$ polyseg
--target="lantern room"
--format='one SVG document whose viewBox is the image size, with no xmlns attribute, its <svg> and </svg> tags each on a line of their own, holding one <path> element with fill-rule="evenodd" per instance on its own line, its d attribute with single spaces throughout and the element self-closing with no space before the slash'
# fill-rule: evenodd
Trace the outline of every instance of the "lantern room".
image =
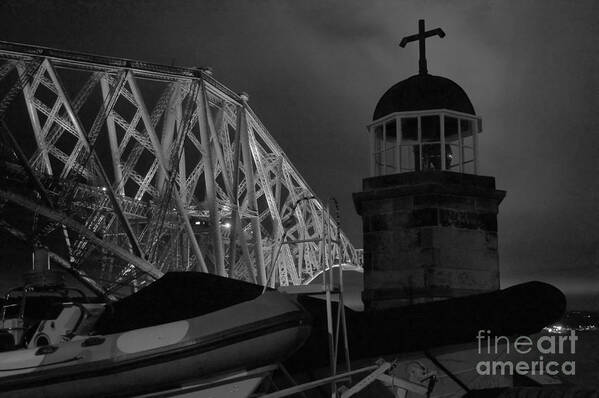
<svg viewBox="0 0 599 398">
<path fill-rule="evenodd" d="M 370 137 L 371 159 L 371 176 L 431 170 L 444 170 L 470 174 L 478 174 L 478 141 L 477 136 L 482 130 L 482 121 L 475 113 L 472 104 L 463 89 L 451 80 L 442 77 L 425 74 L 419 74 L 400 82 L 389 89 L 381 98 L 376 106 L 372 122 L 368 127 Z"/>
</svg>

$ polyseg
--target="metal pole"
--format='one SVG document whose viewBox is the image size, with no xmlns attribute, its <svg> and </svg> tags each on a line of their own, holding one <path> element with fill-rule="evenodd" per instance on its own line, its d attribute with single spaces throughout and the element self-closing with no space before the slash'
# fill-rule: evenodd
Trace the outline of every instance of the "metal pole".
<svg viewBox="0 0 599 398">
<path fill-rule="evenodd" d="M 323 205 L 321 209 L 322 221 L 322 234 L 323 234 L 321 242 L 321 266 L 323 277 L 323 282 L 325 290 L 327 321 L 327 329 L 331 375 L 335 377 L 336 371 L 336 361 L 334 355 L 334 345 L 332 312 L 331 293 L 331 287 L 332 275 L 328 275 L 331 281 L 327 281 L 327 272 L 329 272 L 327 265 L 328 227 L 325 227 L 325 223 L 328 219 L 325 214 L 328 216 L 328 203 L 326 209 Z M 334 380 L 331 383 L 331 394 L 332 398 L 336 398 L 336 384 Z"/>
<path fill-rule="evenodd" d="M 351 371 L 351 364 L 350 360 L 346 317 L 345 313 L 344 298 L 343 266 L 342 261 L 342 253 L 341 240 L 340 225 L 339 208 L 337 200 L 335 198 L 331 198 L 335 205 L 336 212 L 335 216 L 336 226 L 336 240 L 339 251 L 339 258 L 338 271 L 339 275 L 338 308 L 338 318 L 335 343 L 336 347 L 335 356 L 335 362 L 336 364 L 339 343 L 338 340 L 338 336 L 340 332 L 339 321 L 341 322 L 341 331 L 343 332 L 345 356 L 347 371 Z"/>
<path fill-rule="evenodd" d="M 288 396 L 317 387 L 323 385 L 345 379 L 353 375 L 375 370 L 379 368 L 378 364 L 366 367 L 334 376 L 329 377 L 303 384 L 285 389 L 269 394 L 261 396 L 261 398 L 279 398 Z"/>
</svg>

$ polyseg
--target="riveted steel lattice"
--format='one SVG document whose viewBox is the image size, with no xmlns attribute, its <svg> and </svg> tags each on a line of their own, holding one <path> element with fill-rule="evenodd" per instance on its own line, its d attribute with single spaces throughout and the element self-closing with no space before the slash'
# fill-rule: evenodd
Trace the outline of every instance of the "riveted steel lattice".
<svg viewBox="0 0 599 398">
<path fill-rule="evenodd" d="M 338 242 L 330 247 L 337 262 L 358 264 L 357 252 L 329 214 L 250 107 L 247 96 L 236 94 L 214 79 L 209 70 L 160 66 L 141 62 L 94 56 L 0 42 L 0 107 L 3 183 L 0 193 L 4 211 L 0 226 L 18 236 L 26 235 L 8 213 L 11 208 L 27 209 L 35 226 L 35 240 L 43 242 L 45 237 L 59 236 L 61 244 L 51 248 L 54 260 L 101 291 L 115 291 L 124 286 L 140 286 L 170 270 L 197 270 L 260 283 L 275 285 L 301 284 L 321 269 L 324 260 L 322 236 L 325 231 Z"/>
</svg>

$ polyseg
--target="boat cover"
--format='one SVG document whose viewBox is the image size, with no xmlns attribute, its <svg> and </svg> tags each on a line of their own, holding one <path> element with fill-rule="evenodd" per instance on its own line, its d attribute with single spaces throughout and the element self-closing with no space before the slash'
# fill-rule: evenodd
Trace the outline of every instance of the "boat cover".
<svg viewBox="0 0 599 398">
<path fill-rule="evenodd" d="M 190 318 L 210 313 L 237 304 L 254 299 L 262 293 L 263 287 L 254 284 L 210 274 L 193 272 L 169 272 L 157 281 L 130 296 L 109 305 L 99 320 L 95 329 L 96 334 L 109 334 L 122 332 Z"/>
</svg>

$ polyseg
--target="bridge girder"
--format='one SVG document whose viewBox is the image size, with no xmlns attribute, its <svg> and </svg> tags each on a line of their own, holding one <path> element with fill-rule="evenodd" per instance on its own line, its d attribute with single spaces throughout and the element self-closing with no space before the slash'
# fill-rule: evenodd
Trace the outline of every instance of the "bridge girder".
<svg viewBox="0 0 599 398">
<path fill-rule="evenodd" d="M 11 170 L 30 169 L 50 193 L 52 203 L 60 214 L 68 213 L 73 222 L 106 241 L 100 266 L 91 264 L 98 259 L 98 246 L 88 234 L 67 227 L 73 223 L 48 218 L 49 211 L 44 211 L 48 232 L 63 226 L 67 255 L 74 267 L 95 276 L 108 291 L 114 291 L 124 284 L 138 287 L 167 271 L 197 270 L 269 285 L 298 285 L 309 279 L 328 262 L 359 264 L 358 254 L 328 210 L 328 204 L 319 200 L 248 104 L 247 95 L 238 95 L 213 78 L 207 69 L 179 68 L 0 42 L 0 118 L 7 130 L 14 130 L 18 148 L 26 157 L 26 163 L 15 167 L 16 160 L 5 157 L 3 165 Z M 139 258 L 139 262 L 118 260 L 110 250 L 114 246 L 124 248 Z M 78 93 L 71 99 L 69 91 Z"/>
</svg>

